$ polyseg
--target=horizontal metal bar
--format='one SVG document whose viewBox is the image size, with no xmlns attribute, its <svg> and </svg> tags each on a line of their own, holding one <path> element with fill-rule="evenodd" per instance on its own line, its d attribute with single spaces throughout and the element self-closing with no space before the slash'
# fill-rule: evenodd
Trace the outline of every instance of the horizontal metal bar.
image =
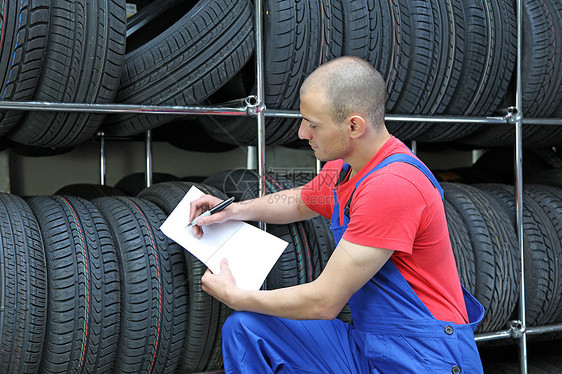
<svg viewBox="0 0 562 374">
<path fill-rule="evenodd" d="M 266 117 L 276 117 L 301 119 L 302 117 L 299 111 L 291 110 L 284 110 L 266 109 L 251 96 L 233 101 L 224 104 L 236 104 L 245 105 L 240 107 L 220 106 L 182 106 L 125 104 L 73 103 L 28 101 L 0 101 L 0 110 L 47 111 L 107 113 L 152 114 L 193 115 L 245 116 L 254 116 L 263 109 Z M 495 124 L 507 124 L 507 116 L 469 117 L 443 115 L 435 116 L 405 115 L 387 114 L 384 121 L 395 122 L 402 121 L 415 122 L 452 123 Z M 562 119 L 550 118 L 523 118 L 523 124 L 546 125 L 562 125 Z"/>
<path fill-rule="evenodd" d="M 493 332 L 478 334 L 475 337 L 476 342 L 481 341 L 496 340 L 508 338 L 519 338 L 513 334 L 518 330 L 510 329 Z M 526 334 L 538 334 L 552 332 L 562 331 L 562 324 L 553 324 L 555 325 L 536 326 L 530 327 L 526 327 L 525 330 Z"/>
<path fill-rule="evenodd" d="M 389 114 L 385 116 L 385 121 L 391 121 L 389 122 L 397 121 L 420 122 L 445 123 L 461 123 L 484 124 L 506 124 L 506 117 L 461 117 L 445 115 L 435 116 L 404 115 L 397 115 Z"/>
<path fill-rule="evenodd" d="M 284 110 L 266 109 L 264 112 L 266 117 L 278 117 L 287 118 L 302 119 L 302 115 L 299 111 L 289 110 Z"/>
<path fill-rule="evenodd" d="M 478 342 L 483 341 L 498 340 L 502 339 L 511 338 L 512 337 L 511 330 L 508 329 L 508 330 L 486 333 L 477 334 L 475 337 L 475 341 Z"/>
<path fill-rule="evenodd" d="M 562 324 L 556 324 L 554 325 L 549 325 L 533 327 L 527 327 L 526 330 L 527 334 L 538 334 L 542 333 L 553 332 L 562 331 Z"/>
<path fill-rule="evenodd" d="M 384 119 L 389 122 L 396 121 L 422 122 L 445 123 L 459 123 L 502 124 L 506 124 L 507 120 L 505 116 L 491 117 L 470 117 L 444 116 L 431 116 L 409 115 L 401 115 L 387 114 Z M 293 118 L 298 119 L 302 118 L 301 114 L 297 111 L 285 110 L 276 110 L 266 109 L 265 112 L 266 117 L 276 117 Z"/>
<path fill-rule="evenodd" d="M 82 112 L 101 113 L 141 113 L 148 114 L 205 115 L 244 116 L 252 115 L 255 110 L 254 106 L 238 107 L 224 107 L 186 106 L 146 105 L 120 104 L 99 104 L 77 103 L 34 102 L 26 102 L 0 101 L 0 110 L 46 111 Z"/>
<path fill-rule="evenodd" d="M 524 116 L 523 120 L 523 124 L 544 125 L 562 125 L 562 119 L 550 118 L 530 118 L 532 117 L 526 118 Z"/>
</svg>

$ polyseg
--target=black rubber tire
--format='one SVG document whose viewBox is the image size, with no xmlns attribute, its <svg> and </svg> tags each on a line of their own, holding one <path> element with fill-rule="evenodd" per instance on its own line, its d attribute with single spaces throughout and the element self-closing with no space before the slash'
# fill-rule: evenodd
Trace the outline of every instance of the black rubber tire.
<svg viewBox="0 0 562 374">
<path fill-rule="evenodd" d="M 187 310 L 187 280 L 183 250 L 176 244 L 170 241 L 159 229 L 166 217 L 162 210 L 149 201 L 137 198 L 119 197 L 103 197 L 93 201 L 105 218 L 113 235 L 117 248 L 117 256 L 121 277 L 121 328 L 114 369 L 115 373 L 174 373 L 180 359 L 185 337 Z"/>
<path fill-rule="evenodd" d="M 265 93 L 264 100 L 265 106 L 274 109 L 299 109 L 299 88 L 306 78 L 317 66 L 342 54 L 342 10 L 340 1 L 318 0 L 297 1 L 293 0 L 266 0 L 264 4 L 264 77 Z M 212 137 L 226 143 L 240 145 L 257 145 L 256 120 L 251 118 L 237 118 L 233 119 L 209 117 L 204 119 L 207 124 L 204 128 Z M 300 120 L 275 118 L 266 120 L 266 143 L 271 145 L 289 143 L 297 139 L 297 130 Z M 251 91 L 255 92 L 255 86 Z"/>
<path fill-rule="evenodd" d="M 469 231 L 464 220 L 454 206 L 446 199 L 444 203 L 451 244 L 455 258 L 461 284 L 473 295 L 476 291 L 476 268 L 474 251 L 470 240 Z"/>
<path fill-rule="evenodd" d="M 562 269 L 562 246 L 559 244 L 562 243 L 562 189 L 548 186 L 536 185 L 526 185 L 525 192 L 528 196 L 532 198 L 544 212 L 548 221 L 552 223 L 554 230 L 558 236 L 553 237 L 554 250 L 549 259 L 553 264 L 553 267 L 559 271 Z M 562 274 L 558 274 L 558 276 L 552 280 L 555 284 L 555 295 L 559 300 L 554 299 L 551 304 L 551 310 L 553 314 L 549 321 L 553 323 L 562 322 Z"/>
<path fill-rule="evenodd" d="M 459 79 L 460 66 L 462 66 L 464 33 L 463 11 L 460 0 L 448 0 L 443 2 L 410 0 L 409 4 L 411 28 L 408 40 L 403 40 L 404 44 L 409 44 L 408 62 L 404 85 L 400 91 L 389 92 L 389 101 L 395 102 L 390 111 L 397 114 L 435 114 L 442 113 L 448 104 Z M 387 125 L 390 132 L 402 140 L 415 139 L 429 128 L 430 124 L 391 122 Z"/>
<path fill-rule="evenodd" d="M 444 113 L 452 115 L 461 115 L 484 116 L 492 115 L 499 105 L 506 93 L 514 71 L 516 55 L 516 24 L 514 7 L 511 2 L 500 0 L 462 0 L 465 18 L 465 29 L 464 56 L 458 84 Z M 442 124 L 434 123 L 427 131 L 417 138 L 421 141 L 444 142 L 458 139 L 466 136 L 478 130 L 481 126 L 476 124 Z"/>
<path fill-rule="evenodd" d="M 110 196 L 123 196 L 126 194 L 124 192 L 116 188 L 109 186 L 105 185 L 91 184 L 81 183 L 79 184 L 73 184 L 65 186 L 57 190 L 54 194 L 57 195 L 64 195 L 78 197 L 88 200 L 92 200 L 96 198 Z"/>
<path fill-rule="evenodd" d="M 212 186 L 203 184 L 183 181 L 168 181 L 156 183 L 149 187 L 146 187 L 137 194 L 138 197 L 148 200 L 159 206 L 164 212 L 169 215 L 189 190 L 193 186 L 208 194 L 224 199 L 228 196 L 218 189 Z"/>
<path fill-rule="evenodd" d="M 516 276 L 519 264 L 516 255 L 517 239 L 507 216 L 492 197 L 472 186 L 449 183 L 442 183 L 446 199 L 457 209 L 468 228 L 474 251 L 476 267 L 476 289 L 474 295 L 484 306 L 486 311 L 484 318 L 478 327 L 478 331 L 495 331 L 504 327 L 516 306 L 518 298 L 518 280 Z"/>
<path fill-rule="evenodd" d="M 0 41 L 0 100 L 21 101 L 28 101 L 33 98 L 44 56 L 49 32 L 50 0 L 24 0 L 22 1 L 7 1 L 2 4 L 2 23 Z M 0 136 L 4 135 L 17 125 L 23 115 L 21 111 L 8 110 L 0 113 Z"/>
<path fill-rule="evenodd" d="M 47 323 L 44 352 L 41 367 L 41 373 L 93 372 L 98 373 L 110 373 L 113 367 L 119 332 L 120 287 L 119 272 L 114 244 L 106 222 L 96 208 L 89 202 L 79 198 L 55 196 L 51 197 L 43 196 L 30 198 L 27 201 L 37 218 L 45 242 L 47 273 L 47 283 L 49 289 Z"/>
<path fill-rule="evenodd" d="M 47 48 L 39 81 L 35 91 L 33 101 L 93 103 L 111 103 L 116 94 L 125 52 L 125 0 L 71 0 L 51 0 L 50 25 Z M 97 130 L 104 118 L 104 114 L 61 112 L 47 112 L 36 111 L 25 113 L 18 126 L 7 135 L 13 141 L 21 144 L 48 147 L 68 147 L 76 145 L 90 138 Z"/>
<path fill-rule="evenodd" d="M 562 97 L 562 44 L 559 39 L 562 32 L 562 7 L 557 0 L 524 0 L 523 5 L 523 60 L 522 79 L 523 115 L 527 117 L 550 117 L 560 105 Z M 462 141 L 468 144 L 479 146 L 502 146 L 514 144 L 515 139 L 515 132 L 512 125 L 498 125 L 496 126 L 486 126 Z M 556 145 L 562 138 L 562 130 L 555 126 L 551 128 L 547 127 L 530 125 L 523 127 L 523 143 L 525 147 L 549 146 Z"/>
<path fill-rule="evenodd" d="M 186 334 L 186 339 L 181 358 L 177 368 L 178 372 L 187 373 L 204 370 L 214 369 L 222 367 L 222 340 L 221 329 L 226 319 L 232 312 L 226 305 L 219 302 L 202 290 L 201 278 L 206 270 L 206 266 L 186 250 L 184 250 L 187 267 L 189 295 Z M 152 202 L 159 206 L 168 216 L 189 190 L 192 186 L 222 199 L 226 198 L 225 194 L 212 187 L 196 183 L 182 182 L 164 182 L 148 187 L 139 193 L 138 197 Z"/>
<path fill-rule="evenodd" d="M 251 57 L 254 47 L 253 26 L 253 8 L 250 0 L 201 0 L 193 8 L 171 27 L 144 45 L 127 54 L 119 90 L 115 101 L 121 103 L 163 105 L 190 105 L 202 102 L 234 76 Z M 133 135 L 156 127 L 178 117 L 169 115 L 124 114 L 108 116 L 103 128 L 106 133 L 112 135 Z"/>
<path fill-rule="evenodd" d="M 562 46 L 561 42 L 562 34 L 562 5 L 559 0 L 525 0 L 523 3 L 524 7 L 523 20 L 523 75 L 522 79 L 523 91 L 523 112 L 526 117 L 549 117 L 559 108 L 562 97 Z"/>
<path fill-rule="evenodd" d="M 556 248 L 557 244 L 553 242 L 556 233 L 551 223 L 546 221 L 542 209 L 524 192 L 523 201 L 523 226 L 526 259 L 525 258 L 526 270 L 525 284 L 526 290 L 526 309 L 527 325 L 534 326 L 548 323 L 557 317 L 553 310 L 559 299 L 559 270 L 552 258 L 559 252 Z M 509 212 L 513 227 L 515 228 L 515 196 L 513 186 L 488 184 L 476 186 L 488 192 L 504 205 L 505 209 Z"/>
<path fill-rule="evenodd" d="M 140 192 L 146 187 L 146 178 L 145 173 L 140 172 L 127 175 L 122 178 L 115 184 L 115 188 L 119 190 L 124 192 L 127 196 L 136 196 Z M 179 179 L 177 176 L 167 173 L 156 172 L 152 174 L 152 183 L 154 184 L 171 181 L 175 181 Z"/>
<path fill-rule="evenodd" d="M 0 327 L 0 366 L 4 374 L 38 374 L 42 357 L 46 327 L 47 313 L 47 272 L 44 248 L 38 224 L 34 215 L 26 202 L 18 196 L 0 193 Z"/>
<path fill-rule="evenodd" d="M 463 185 L 462 187 L 477 205 L 482 212 L 483 216 L 492 236 L 495 248 L 494 253 L 495 257 L 496 283 L 495 288 L 496 304 L 491 303 L 490 312 L 494 306 L 496 317 L 496 326 L 493 330 L 504 328 L 510 318 L 515 312 L 518 304 L 520 291 L 520 279 L 521 263 L 520 254 L 517 248 L 517 237 L 515 231 L 511 225 L 510 219 L 493 196 L 475 187 Z"/>
</svg>

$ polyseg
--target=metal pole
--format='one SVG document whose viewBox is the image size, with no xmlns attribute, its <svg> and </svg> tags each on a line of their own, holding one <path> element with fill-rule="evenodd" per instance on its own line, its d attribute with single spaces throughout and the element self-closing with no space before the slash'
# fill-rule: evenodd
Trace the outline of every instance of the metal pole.
<svg viewBox="0 0 562 374">
<path fill-rule="evenodd" d="M 257 145 L 258 159 L 258 173 L 260 178 L 259 185 L 259 196 L 263 196 L 266 194 L 265 173 L 265 131 L 264 80 L 263 51 L 263 34 L 262 5 L 262 0 L 255 0 L 255 29 L 256 45 L 255 49 L 256 53 L 256 75 L 257 97 L 257 103 L 263 107 L 257 113 L 257 121 L 258 141 Z M 260 228 L 265 229 L 265 223 L 260 223 Z"/>
<path fill-rule="evenodd" d="M 505 125 L 506 121 L 506 116 L 500 116 L 476 117 L 441 115 L 437 116 L 423 115 L 403 115 L 387 114 L 385 117 L 385 121 L 392 122 L 398 122 L 402 121 L 417 122 L 446 123 L 451 123 L 490 124 L 501 125 Z M 298 111 L 290 110 L 268 109 L 265 113 L 265 117 L 270 117 L 293 118 L 298 119 L 302 118 L 301 114 Z M 548 119 L 548 124 L 562 124 L 562 121 L 558 121 L 554 119 Z M 536 119 L 545 124 L 543 119 Z"/>
<path fill-rule="evenodd" d="M 152 133 L 149 129 L 146 133 L 145 144 L 146 166 L 145 175 L 146 187 L 150 187 L 152 184 Z"/>
<path fill-rule="evenodd" d="M 411 150 L 413 154 L 414 152 L 414 155 L 417 155 L 417 141 L 413 140 L 411 142 Z"/>
<path fill-rule="evenodd" d="M 251 170 L 255 170 L 257 162 L 256 157 L 256 147 L 254 146 L 248 146 L 247 149 L 247 169 Z"/>
<path fill-rule="evenodd" d="M 515 175 L 516 197 L 517 208 L 516 215 L 518 241 L 521 261 L 520 284 L 520 295 L 519 310 L 520 318 L 523 328 L 522 334 L 519 341 L 521 369 L 521 374 L 527 374 L 528 370 L 527 361 L 527 335 L 526 331 L 525 280 L 525 274 L 523 222 L 523 192 L 522 169 L 522 119 L 524 114 L 522 110 L 522 15 L 523 9 L 522 0 L 517 0 L 517 52 L 516 75 L 516 108 L 517 114 L 515 122 L 515 132 L 516 136 L 515 153 Z"/>
<path fill-rule="evenodd" d="M 553 332 L 562 331 L 562 324 L 556 324 L 554 325 L 539 326 L 533 327 L 528 327 L 526 330 L 527 334 L 540 334 L 549 332 Z"/>
<path fill-rule="evenodd" d="M 158 105 L 115 104 L 75 103 L 49 102 L 27 101 L 28 102 L 0 101 L 0 110 L 46 111 L 104 113 L 169 114 L 215 115 L 234 116 L 249 116 L 254 115 L 257 110 L 254 106 L 246 104 L 246 106 L 237 108 L 225 107 L 180 106 Z"/>
<path fill-rule="evenodd" d="M 100 184 L 105 186 L 106 166 L 105 145 L 105 134 L 102 132 L 98 134 L 100 138 Z"/>
<path fill-rule="evenodd" d="M 510 338 L 512 337 L 512 335 L 509 330 L 505 330 L 501 331 L 493 332 L 479 334 L 475 337 L 475 341 L 477 342 L 494 340 L 498 340 Z"/>
</svg>

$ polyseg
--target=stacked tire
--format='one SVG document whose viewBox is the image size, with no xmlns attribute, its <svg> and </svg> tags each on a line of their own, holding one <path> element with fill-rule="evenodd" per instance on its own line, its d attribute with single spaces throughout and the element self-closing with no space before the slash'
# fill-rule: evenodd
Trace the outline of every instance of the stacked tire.
<svg viewBox="0 0 562 374">
<path fill-rule="evenodd" d="M 1 38 L 0 80 L 2 100 L 93 103 L 112 103 L 118 90 L 126 43 L 125 0 L 68 1 L 27 0 L 22 1 L 6 1 L 2 3 L 4 20 Z M 27 146 L 62 148 L 75 146 L 91 138 L 101 124 L 105 115 L 86 113 L 29 111 L 31 112 L 8 111 L 0 113 L 0 134 L 5 134 L 9 140 Z"/>
<path fill-rule="evenodd" d="M 478 329 L 479 332 L 491 332 L 507 328 L 506 324 L 509 320 L 518 319 L 518 313 L 520 282 L 520 253 L 516 235 L 514 186 L 500 184 L 485 184 L 469 185 L 449 183 L 442 183 L 445 193 L 445 204 L 450 236 L 461 280 L 467 289 L 473 293 L 486 309 L 486 314 Z M 562 298 L 562 288 L 560 284 L 560 276 L 562 252 L 562 225 L 562 189 L 543 185 L 525 185 L 523 200 L 524 212 L 523 218 L 525 263 L 526 314 L 528 326 L 548 325 L 562 322 L 561 308 Z"/>
<path fill-rule="evenodd" d="M 2 100 L 95 103 L 120 103 L 154 105 L 211 105 L 245 97 L 256 92 L 254 62 L 250 60 L 254 51 L 254 5 L 251 0 L 204 0 L 189 2 L 167 1 L 158 6 L 155 1 L 131 1 L 140 10 L 127 21 L 124 0 L 68 1 L 25 0 L 2 2 L 3 25 L 1 38 L 0 79 Z M 268 108 L 298 110 L 300 86 L 308 74 L 322 63 L 343 55 L 358 56 L 372 63 L 386 79 L 388 92 L 387 112 L 395 114 L 479 116 L 498 114 L 515 99 L 511 95 L 516 56 L 516 22 L 513 2 L 497 0 L 402 1 L 378 4 L 372 0 L 320 1 L 269 0 L 264 2 L 264 64 L 265 104 Z M 523 115 L 533 117 L 560 117 L 562 104 L 562 14 L 562 6 L 558 0 L 523 0 Z M 181 116 L 122 113 L 110 115 L 68 112 L 24 112 L 11 110 L 0 113 L 0 134 L 16 144 L 32 147 L 68 149 L 86 141 L 99 129 L 110 135 L 129 136 L 160 127 L 171 121 L 181 121 Z M 511 144 L 515 140 L 511 126 L 484 126 L 477 124 L 389 122 L 390 132 L 403 140 L 416 140 L 428 143 L 458 141 L 473 147 Z M 214 147 L 250 145 L 258 142 L 253 119 L 241 117 L 198 117 L 181 124 L 207 136 L 201 136 Z M 270 118 L 267 122 L 267 144 L 298 144 L 295 119 Z M 525 126 L 524 143 L 528 146 L 551 146 L 561 142 L 562 132 L 557 127 Z"/>
<path fill-rule="evenodd" d="M 202 291 L 201 278 L 206 269 L 204 264 L 162 234 L 158 228 L 192 186 L 224 199 L 226 194 L 211 184 L 175 181 L 156 184 L 143 190 L 136 196 L 93 196 L 91 200 L 69 195 L 35 196 L 25 200 L 14 195 L 0 194 L 0 220 L 2 258 L 0 276 L 2 295 L 0 313 L 0 363 L 7 373 L 54 373 L 72 371 L 135 373 L 147 372 L 166 373 L 186 373 L 220 369 L 222 365 L 221 329 L 231 310 Z M 313 280 L 320 274 L 334 247 L 326 219 L 319 218 L 290 225 L 268 225 L 271 232 L 292 243 L 267 278 L 266 287 L 270 289 L 305 283 Z M 255 172 L 241 173 L 234 171 L 224 175 L 216 175 L 209 179 L 216 185 L 232 185 L 233 177 L 240 177 L 243 186 L 258 186 Z M 293 186 L 287 179 L 268 176 L 268 187 L 272 192 Z M 240 199 L 255 196 L 258 191 L 252 187 Z M 339 317 L 349 321 L 350 316 L 347 308 Z"/>
</svg>

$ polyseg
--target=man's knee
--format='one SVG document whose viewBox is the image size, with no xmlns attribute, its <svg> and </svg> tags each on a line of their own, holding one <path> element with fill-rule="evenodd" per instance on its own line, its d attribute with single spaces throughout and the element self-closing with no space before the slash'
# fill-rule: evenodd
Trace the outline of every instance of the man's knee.
<svg viewBox="0 0 562 374">
<path fill-rule="evenodd" d="M 222 327 L 222 331 L 223 339 L 227 339 L 235 336 L 240 337 L 240 335 L 246 335 L 247 332 L 252 330 L 256 331 L 260 331 L 259 325 L 262 324 L 262 319 L 267 316 L 249 312 L 235 312 L 229 316 Z"/>
</svg>

